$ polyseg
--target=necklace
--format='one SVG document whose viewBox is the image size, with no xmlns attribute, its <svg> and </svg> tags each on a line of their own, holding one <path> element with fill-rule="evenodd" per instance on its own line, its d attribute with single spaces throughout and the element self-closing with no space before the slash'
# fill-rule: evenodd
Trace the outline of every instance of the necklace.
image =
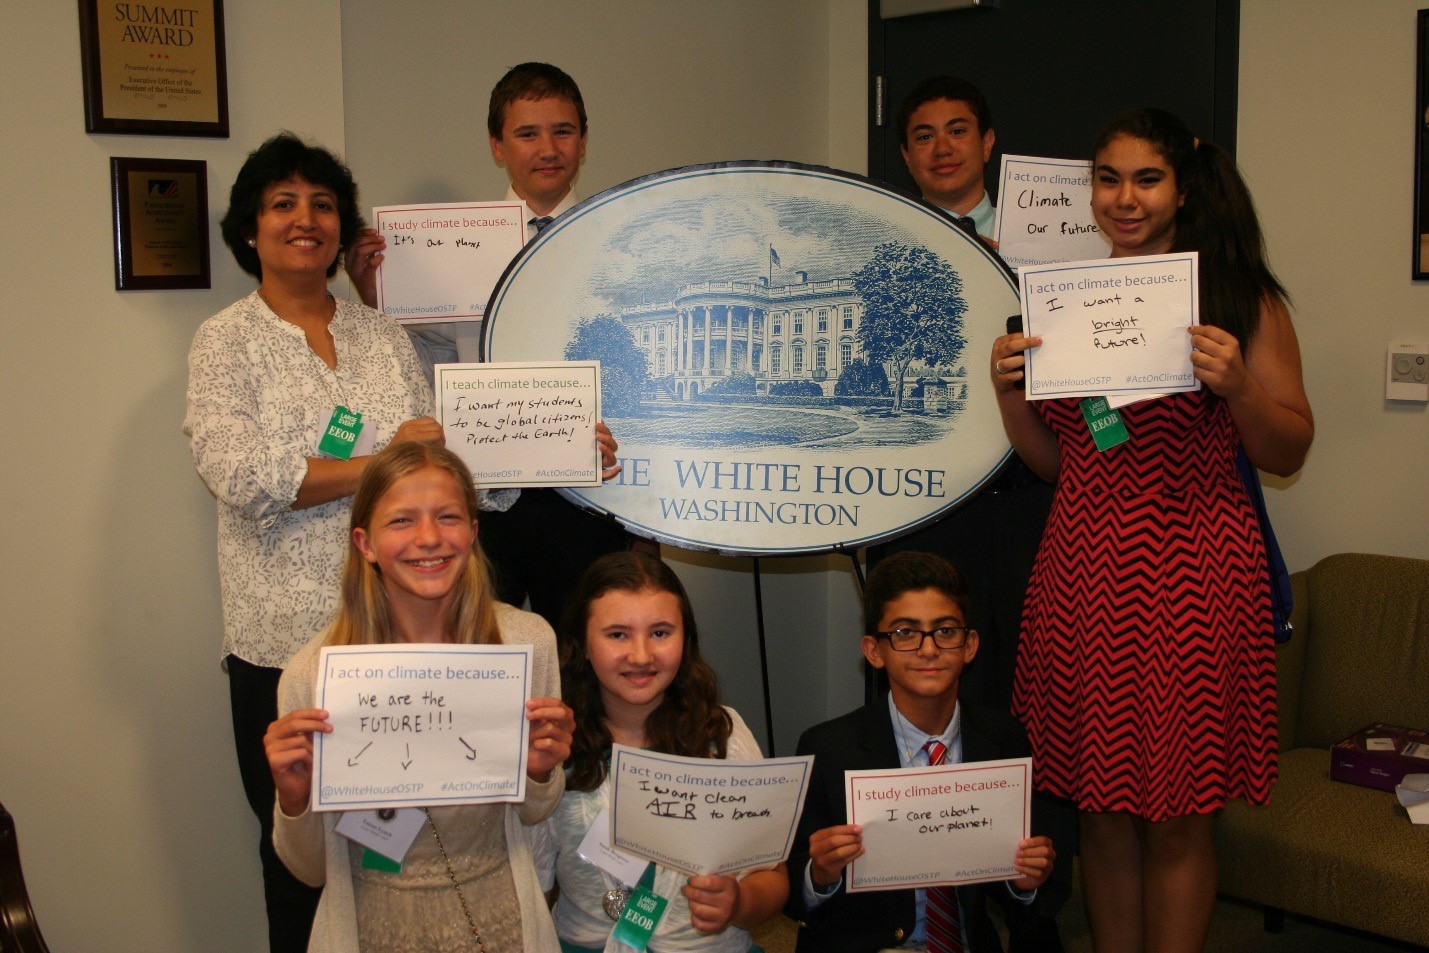
<svg viewBox="0 0 1429 953">
<path fill-rule="evenodd" d="M 422 808 L 445 864 L 450 879 L 457 894 L 461 909 L 468 923 L 471 932 L 476 941 L 480 953 L 486 953 L 485 947 L 480 934 L 455 874 L 453 866 L 447 853 L 430 812 L 427 808 Z"/>
<path fill-rule="evenodd" d="M 618 921 L 629 900 L 631 888 L 622 882 L 618 882 L 616 887 L 606 891 L 602 899 L 602 905 L 605 913 L 613 921 Z"/>
</svg>

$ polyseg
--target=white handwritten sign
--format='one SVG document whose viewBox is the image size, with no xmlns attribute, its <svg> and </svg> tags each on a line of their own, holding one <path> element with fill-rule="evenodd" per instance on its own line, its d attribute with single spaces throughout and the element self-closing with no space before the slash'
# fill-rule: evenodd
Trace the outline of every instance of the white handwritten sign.
<svg viewBox="0 0 1429 953">
<path fill-rule="evenodd" d="M 595 487 L 601 484 L 600 454 L 595 442 L 595 423 L 600 420 L 600 366 L 598 361 L 542 363 L 524 362 L 437 365 L 435 371 L 438 417 L 446 432 L 446 444 L 469 465 L 478 487 Z"/>
<path fill-rule="evenodd" d="M 313 809 L 317 811 L 518 801 L 524 799 L 528 728 L 524 706 L 530 695 L 531 646 L 525 645 L 402 644 L 323 647 L 316 689 L 316 706 L 329 712 L 332 733 L 315 733 Z"/>
<path fill-rule="evenodd" d="M 1043 338 L 1043 344 L 1027 352 L 1026 398 L 1035 399 L 1166 393 L 1197 390 L 1200 385 L 1192 373 L 1189 327 L 1199 321 L 1197 253 L 1182 253 L 1025 267 L 1019 272 L 1025 333 Z"/>
<path fill-rule="evenodd" d="M 978 883 L 1019 877 L 1013 862 L 1018 841 L 1030 835 L 1031 758 L 1022 758 L 908 769 L 851 771 L 845 773 L 848 823 L 862 825 L 864 853 L 845 870 L 846 890 L 853 892 Z"/>
<path fill-rule="evenodd" d="M 1084 161 L 1004 155 L 1001 164 L 1001 182 L 994 236 L 999 243 L 999 254 L 1014 270 L 1031 265 L 1101 258 L 1109 253 L 1109 243 L 1099 230 L 1090 209 L 1091 187 L 1091 165 Z"/>
<path fill-rule="evenodd" d="M 480 320 L 496 282 L 525 241 L 525 206 L 518 202 L 470 202 L 383 207 L 373 208 L 374 227 L 386 238 L 387 246 L 377 276 L 378 309 L 402 323 L 456 322 Z"/>
<path fill-rule="evenodd" d="M 743 761 L 691 758 L 654 753 L 621 745 L 612 746 L 612 842 L 617 849 L 690 874 L 723 873 L 773 865 L 786 859 L 792 846 L 812 763 L 813 756 Z"/>
</svg>

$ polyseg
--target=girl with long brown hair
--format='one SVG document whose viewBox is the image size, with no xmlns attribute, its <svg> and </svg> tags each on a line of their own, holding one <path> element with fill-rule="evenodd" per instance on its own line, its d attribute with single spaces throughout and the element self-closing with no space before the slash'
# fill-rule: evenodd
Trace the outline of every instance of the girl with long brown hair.
<svg viewBox="0 0 1429 953">
<path fill-rule="evenodd" d="M 664 562 L 638 551 L 610 554 L 594 562 L 580 581 L 561 629 L 562 683 L 578 721 L 567 766 L 566 794 L 556 812 L 538 830 L 538 843 L 553 859 L 561 894 L 553 914 L 566 953 L 621 948 L 612 934 L 622 901 L 631 886 L 579 857 L 577 847 L 612 800 L 609 761 L 612 742 L 692 758 L 758 759 L 763 755 L 738 713 L 720 704 L 716 675 L 699 654 L 698 634 L 689 599 L 680 581 Z M 711 953 L 746 953 L 753 945 L 747 930 L 780 910 L 789 891 L 783 863 L 742 876 L 710 875 L 691 877 L 652 864 L 654 892 L 671 901 L 647 948 L 652 951 L 695 950 Z"/>
<path fill-rule="evenodd" d="M 279 682 L 279 717 L 270 727 L 264 742 L 277 793 L 274 840 L 278 855 L 300 881 L 323 888 L 309 951 L 470 950 L 550 953 L 558 947 L 522 827 L 541 821 L 558 803 L 565 785 L 560 766 L 571 751 L 572 711 L 560 701 L 554 633 L 540 617 L 495 601 L 477 539 L 476 498 L 470 472 L 452 452 L 424 443 L 402 443 L 381 452 L 367 465 L 353 501 L 349 545 L 337 621 L 294 656 Z M 524 802 L 428 808 L 424 826 L 394 874 L 365 864 L 361 847 L 335 832 L 341 812 L 312 813 L 313 732 L 332 732 L 326 712 L 312 707 L 322 646 L 388 643 L 532 644 L 532 698 L 525 714 L 530 723 L 526 795 Z"/>
</svg>

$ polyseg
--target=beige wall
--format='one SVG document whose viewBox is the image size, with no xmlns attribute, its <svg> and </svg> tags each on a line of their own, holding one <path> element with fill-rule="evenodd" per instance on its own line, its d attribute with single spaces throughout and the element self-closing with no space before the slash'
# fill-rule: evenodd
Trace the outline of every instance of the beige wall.
<svg viewBox="0 0 1429 953">
<path fill-rule="evenodd" d="M 823 163 L 828 155 L 827 17 L 824 0 L 729 0 L 719 3 L 624 0 L 618 4 L 557 0 L 539 6 L 542 29 L 532 29 L 533 6 L 517 2 L 472 3 L 467 0 L 425 0 L 420 4 L 373 0 L 344 0 L 342 6 L 349 158 L 369 204 L 500 198 L 506 191 L 506 175 L 490 156 L 486 126 L 489 90 L 511 65 L 532 59 L 556 63 L 580 84 L 590 118 L 588 156 L 576 188 L 585 197 L 637 176 L 668 168 L 716 160 L 776 158 Z"/>
<path fill-rule="evenodd" d="M 371 202 L 495 195 L 505 186 L 480 136 L 486 91 L 502 67 L 532 57 L 563 62 L 584 85 L 595 122 L 582 188 L 589 193 L 648 170 L 726 157 L 786 158 L 864 169 L 864 6 L 861 0 L 598 4 L 561 0 L 539 8 L 558 36 L 544 45 L 520 38 L 528 3 L 243 0 L 226 11 L 234 137 L 216 141 L 84 134 L 74 4 L 12 4 L 0 42 L 7 224 L 0 236 L 7 332 L 0 356 L 0 405 L 6 409 L 0 496 L 14 507 L 0 546 L 0 798 L 17 817 L 32 895 L 55 950 L 261 950 L 263 933 L 251 820 L 242 802 L 231 753 L 224 679 L 216 667 L 220 626 L 213 552 L 213 503 L 192 470 L 180 425 L 187 343 L 199 322 L 250 289 L 213 230 L 213 291 L 113 292 L 107 160 L 112 154 L 206 159 L 214 222 L 243 154 L 280 126 L 347 149 Z M 1320 435 L 1304 474 L 1270 499 L 1294 566 L 1344 548 L 1426 555 L 1425 409 L 1382 401 L 1383 344 L 1396 334 L 1425 332 L 1425 286 L 1409 282 L 1414 4 L 1252 0 L 1243 5 L 1241 158 L 1262 209 L 1274 258 L 1294 293 Z M 799 727 L 855 701 L 859 682 L 847 640 L 855 608 L 851 578 L 839 560 L 765 561 L 771 651 L 782 751 Z M 760 725 L 750 573 L 732 559 L 679 555 L 731 698 Z M 427 57 L 455 64 L 449 86 L 399 94 L 404 70 L 417 70 Z M 390 7 L 414 21 L 395 33 L 380 18 Z M 412 134 L 445 128 L 435 143 L 414 149 Z"/>
<path fill-rule="evenodd" d="M 599 110 L 583 189 L 594 191 L 649 169 L 719 157 L 776 156 L 827 163 L 833 138 L 829 50 L 862 48 L 860 4 L 837 0 L 855 12 L 835 41 L 821 2 L 686 6 L 562 2 L 542 9 L 564 39 L 555 46 L 511 43 L 529 4 L 244 1 L 226 5 L 233 138 L 212 140 L 84 134 L 75 4 L 13 4 L 0 40 L 7 224 L 0 236 L 7 331 L 0 355 L 0 405 L 6 409 L 0 497 L 15 505 L 0 547 L 0 800 L 17 817 L 31 895 L 55 950 L 250 951 L 264 948 L 264 925 L 253 844 L 258 830 L 243 801 L 233 760 L 224 677 L 217 667 L 221 625 L 213 549 L 213 502 L 194 473 L 181 427 L 187 346 L 198 323 L 252 288 L 221 245 L 215 225 L 245 153 L 281 127 L 349 152 L 371 201 L 492 195 L 505 186 L 480 134 L 487 90 L 504 65 L 535 56 L 570 66 Z M 212 291 L 114 292 L 107 158 L 114 155 L 192 158 L 208 161 L 214 284 Z M 386 38 L 367 14 L 399 6 L 413 23 L 412 41 L 444 45 L 438 52 L 457 65 L 447 95 L 429 89 L 386 104 L 415 121 L 400 137 L 366 125 L 348 74 L 370 75 L 382 90 L 410 63 L 384 52 Z M 747 572 L 733 585 L 698 557 L 688 564 L 705 601 L 732 596 L 722 662 L 747 694 L 757 670 Z M 811 603 L 796 621 L 822 628 L 833 576 L 818 559 L 771 572 L 770 600 Z M 403 152 L 410 133 L 443 128 L 467 137 Z M 823 684 L 794 662 L 775 672 L 776 679 Z M 405 167 L 419 176 L 402 195 L 385 194 Z M 720 82 L 669 81 L 687 75 L 724 77 Z M 344 41 L 363 47 L 344 62 Z M 633 36 L 647 54 L 629 56 Z"/>
<path fill-rule="evenodd" d="M 253 288 L 217 237 L 228 188 L 246 152 L 282 126 L 339 147 L 344 139 L 338 0 L 246 0 L 228 5 L 227 40 L 232 139 L 218 140 L 89 135 L 84 132 L 76 4 L 65 2 L 9 4 L 0 38 L 6 225 L 0 232 L 5 330 L 0 357 L 0 404 L 5 410 L 0 496 L 11 508 L 0 545 L 0 798 L 15 816 L 32 896 L 50 945 L 55 950 L 257 950 L 265 934 L 257 885 L 256 824 L 242 798 L 233 758 L 225 678 L 217 666 L 221 629 L 214 555 L 214 504 L 193 470 L 181 425 L 188 344 L 199 322 Z M 114 292 L 108 161 L 110 156 L 163 156 L 207 161 L 214 287 L 210 291 Z"/>
<path fill-rule="evenodd" d="M 1410 0 L 1383 0 L 1370 4 L 1320 0 L 1249 0 L 1243 3 L 1238 157 L 1258 203 L 1273 263 L 1294 296 L 1307 385 L 1317 424 L 1316 440 L 1302 474 L 1267 491 L 1268 505 L 1292 570 L 1307 567 L 1324 555 L 1346 550 L 1429 557 L 1429 421 L 1425 405 L 1384 400 L 1385 345 L 1399 336 L 1429 337 L 1429 282 L 1410 281 L 1415 131 L 1415 11 L 1424 4 Z"/>
<path fill-rule="evenodd" d="M 489 89 L 511 65 L 533 59 L 558 64 L 579 82 L 590 119 L 588 153 L 576 189 L 586 197 L 637 176 L 683 165 L 733 159 L 779 159 L 865 170 L 867 150 L 864 123 L 866 72 L 866 6 L 859 0 L 732 0 L 719 4 L 649 0 L 611 4 L 560 0 L 542 5 L 542 18 L 562 28 L 537 38 L 527 26 L 531 7 L 518 3 L 471 4 L 465 0 L 429 0 L 418 7 L 381 0 L 343 0 L 343 41 L 348 157 L 369 206 L 412 201 L 455 201 L 504 196 L 508 180 L 490 155 L 485 122 Z M 771 684 L 801 684 L 800 693 L 779 692 L 774 711 L 778 751 L 791 753 L 799 730 L 860 699 L 861 684 L 849 619 L 856 610 L 856 589 L 845 559 L 763 560 Z M 762 742 L 766 723 L 759 681 L 755 604 L 750 560 L 668 551 L 696 603 L 704 648 L 724 678 L 726 699 L 742 713 Z"/>
</svg>

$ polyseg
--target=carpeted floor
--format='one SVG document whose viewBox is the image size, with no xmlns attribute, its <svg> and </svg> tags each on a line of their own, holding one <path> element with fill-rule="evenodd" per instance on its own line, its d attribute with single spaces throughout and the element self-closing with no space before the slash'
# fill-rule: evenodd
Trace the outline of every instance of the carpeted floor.
<svg viewBox="0 0 1429 953">
<path fill-rule="evenodd" d="M 1280 934 L 1267 933 L 1263 928 L 1263 919 L 1260 909 L 1222 899 L 1217 905 L 1206 953 L 1404 953 L 1422 948 L 1368 935 L 1346 931 L 1327 924 L 1287 917 L 1284 929 Z M 1078 890 L 1058 920 L 1067 953 L 1094 953 L 1080 894 L 1078 877 Z M 795 925 L 782 915 L 755 931 L 755 940 L 768 953 L 793 953 Z"/>
</svg>

